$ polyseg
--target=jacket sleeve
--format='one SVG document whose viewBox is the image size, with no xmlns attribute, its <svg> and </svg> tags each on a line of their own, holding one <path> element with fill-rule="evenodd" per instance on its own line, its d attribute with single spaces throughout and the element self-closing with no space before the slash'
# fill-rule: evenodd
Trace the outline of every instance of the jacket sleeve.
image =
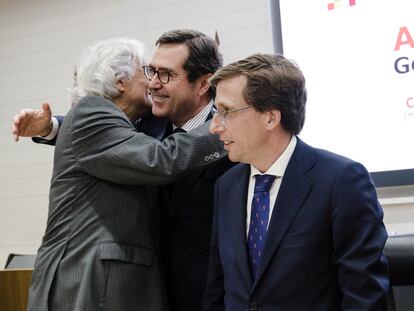
<svg viewBox="0 0 414 311">
<path fill-rule="evenodd" d="M 73 115 L 65 126 L 70 128 L 73 150 L 80 168 L 86 172 L 101 179 L 124 184 L 166 184 L 172 181 L 180 174 L 187 170 L 205 166 L 225 156 L 222 145 L 217 136 L 208 133 L 208 123 L 188 133 L 173 134 L 162 142 L 137 131 L 121 110 L 111 102 L 100 97 L 85 97 L 72 111 Z"/>
<path fill-rule="evenodd" d="M 58 131 L 53 139 L 48 140 L 41 137 L 32 137 L 32 141 L 36 143 L 49 145 L 54 146 L 55 146 L 60 127 L 64 119 L 64 116 L 55 115 L 57 116 L 53 116 L 58 122 Z"/>
<path fill-rule="evenodd" d="M 219 249 L 218 240 L 219 242 L 218 231 L 218 222 L 219 214 L 218 210 L 219 194 L 219 185 L 220 179 L 218 179 L 215 186 L 215 204 L 213 220 L 212 231 L 211 245 L 210 249 L 208 270 L 207 279 L 207 283 L 203 303 L 203 311 L 225 311 L 224 298 L 224 281 L 222 265 L 220 260 Z"/>
<path fill-rule="evenodd" d="M 389 290 L 388 267 L 383 248 L 387 237 L 387 233 L 382 220 L 383 212 L 378 201 L 375 188 L 367 171 L 361 164 L 353 162 L 344 167 L 334 186 L 332 220 L 334 248 L 333 261 L 338 267 L 338 280 L 342 295 L 341 310 L 387 310 L 386 296 Z"/>
</svg>

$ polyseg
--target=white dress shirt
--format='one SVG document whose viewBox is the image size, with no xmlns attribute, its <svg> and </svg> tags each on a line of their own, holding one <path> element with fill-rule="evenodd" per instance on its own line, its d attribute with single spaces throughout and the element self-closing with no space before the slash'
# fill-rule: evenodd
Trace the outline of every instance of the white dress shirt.
<svg viewBox="0 0 414 311">
<path fill-rule="evenodd" d="M 270 175 L 277 176 L 270 189 L 269 194 L 270 195 L 269 200 L 270 204 L 269 209 L 269 219 L 267 228 L 268 230 L 269 226 L 277 196 L 281 185 L 286 168 L 289 162 L 295 148 L 297 141 L 296 135 L 292 137 L 288 145 L 284 151 L 280 156 L 271 166 L 267 171 L 262 173 L 258 169 L 251 165 L 248 192 L 247 205 L 246 234 L 247 236 L 250 224 L 250 218 L 252 201 L 254 193 L 255 181 L 255 175 L 267 174 Z"/>
<path fill-rule="evenodd" d="M 39 137 L 46 140 L 53 140 L 57 135 L 59 127 L 59 123 L 57 119 L 54 117 L 52 117 L 52 124 L 53 124 L 51 132 L 46 136 L 37 136 Z"/>
<path fill-rule="evenodd" d="M 209 114 L 212 110 L 214 103 L 212 99 L 205 107 L 192 118 L 185 123 L 181 128 L 187 132 L 195 128 L 196 128 L 206 122 L 207 118 Z M 174 130 L 178 127 L 173 124 L 173 130 Z"/>
</svg>

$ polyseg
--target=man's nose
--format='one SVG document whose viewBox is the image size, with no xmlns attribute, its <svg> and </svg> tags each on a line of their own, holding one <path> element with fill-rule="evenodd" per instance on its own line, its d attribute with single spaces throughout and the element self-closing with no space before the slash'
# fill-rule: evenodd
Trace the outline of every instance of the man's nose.
<svg viewBox="0 0 414 311">
<path fill-rule="evenodd" d="M 209 130 L 211 134 L 219 134 L 223 132 L 225 128 L 225 127 L 220 118 L 218 115 L 219 114 L 215 114 L 212 119 Z"/>
<path fill-rule="evenodd" d="M 150 89 L 158 89 L 162 87 L 162 84 L 159 79 L 157 74 L 156 74 L 151 78 L 153 79 L 149 80 L 148 85 Z"/>
</svg>

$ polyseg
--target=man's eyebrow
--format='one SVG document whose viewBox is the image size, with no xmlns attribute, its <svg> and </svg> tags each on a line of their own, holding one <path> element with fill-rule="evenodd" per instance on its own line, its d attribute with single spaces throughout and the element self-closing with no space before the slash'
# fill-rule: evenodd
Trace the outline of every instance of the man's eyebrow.
<svg viewBox="0 0 414 311">
<path fill-rule="evenodd" d="M 161 67 L 163 66 L 159 67 L 152 65 L 154 64 L 149 63 L 149 66 L 156 69 L 156 70 L 160 70 L 161 68 L 161 70 L 173 72 L 174 71 L 170 68 L 166 67 Z"/>
<path fill-rule="evenodd" d="M 221 103 L 217 103 L 216 101 L 216 105 L 217 109 L 222 111 L 223 110 L 228 110 L 228 105 Z"/>
</svg>

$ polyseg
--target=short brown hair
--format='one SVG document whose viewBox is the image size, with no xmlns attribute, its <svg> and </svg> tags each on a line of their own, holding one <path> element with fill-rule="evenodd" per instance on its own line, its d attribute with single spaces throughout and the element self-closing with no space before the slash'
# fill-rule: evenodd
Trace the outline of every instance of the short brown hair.
<svg viewBox="0 0 414 311">
<path fill-rule="evenodd" d="M 305 86 L 305 79 L 301 71 L 295 63 L 278 54 L 265 54 L 257 53 L 242 60 L 234 62 L 217 71 L 210 80 L 211 84 L 215 86 L 222 80 L 241 75 L 246 77 L 247 83 L 243 93 L 244 98 L 248 104 L 252 106 L 258 111 L 262 112 L 274 109 L 281 111 L 281 123 L 284 129 L 294 135 L 299 134 L 304 124 L 307 93 Z"/>
<path fill-rule="evenodd" d="M 209 73 L 214 74 L 218 69 L 222 67 L 222 56 L 219 51 L 218 46 L 212 38 L 199 31 L 191 29 L 175 29 L 164 33 L 159 37 L 156 43 L 157 46 L 163 44 L 184 44 L 189 49 L 189 54 L 182 68 L 187 72 L 188 81 L 192 83 L 202 76 Z M 214 88 L 210 87 L 209 92 L 213 98 L 215 95 Z"/>
</svg>

